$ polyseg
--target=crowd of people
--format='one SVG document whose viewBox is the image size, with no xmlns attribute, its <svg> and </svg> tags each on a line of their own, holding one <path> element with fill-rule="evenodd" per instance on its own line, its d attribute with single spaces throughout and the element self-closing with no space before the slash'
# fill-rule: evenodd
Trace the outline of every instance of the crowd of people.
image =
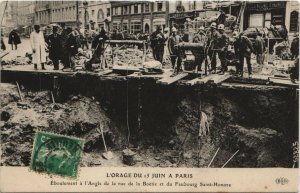
<svg viewBox="0 0 300 193">
<path fill-rule="evenodd" d="M 70 28 L 61 23 L 61 26 L 53 26 L 51 35 L 45 34 L 41 31 L 39 25 L 34 25 L 34 30 L 30 35 L 30 39 L 34 69 L 38 69 L 39 64 L 43 70 L 48 57 L 52 62 L 55 70 L 59 70 L 59 61 L 64 65 L 63 69 L 74 69 L 76 55 L 86 49 L 90 49 L 89 43 L 91 42 L 92 55 L 85 64 L 85 69 L 91 72 L 93 63 L 101 63 L 105 49 L 104 44 L 107 39 L 118 40 L 129 39 L 136 40 L 143 40 L 147 42 L 147 50 L 149 46 L 153 54 L 153 58 L 163 64 L 169 59 L 174 70 L 178 74 L 182 69 L 183 62 L 186 57 L 185 50 L 179 46 L 184 40 L 184 35 L 175 27 L 163 29 L 160 25 L 150 36 L 149 33 L 132 35 L 124 33 L 120 33 L 115 29 L 109 34 L 102 28 L 99 33 L 95 33 L 92 37 L 88 30 L 80 30 L 77 28 Z M 190 49 L 194 57 L 194 71 L 198 72 L 203 70 L 203 63 L 209 64 L 209 69 L 212 74 L 217 73 L 217 59 L 218 57 L 222 68 L 218 73 L 223 74 L 228 70 L 228 65 L 236 65 L 236 75 L 243 77 L 244 59 L 246 61 L 248 72 L 248 76 L 251 77 L 252 73 L 251 54 L 256 54 L 256 64 L 263 65 L 266 51 L 266 43 L 262 33 L 258 31 L 250 38 L 245 33 L 241 33 L 234 31 L 231 39 L 225 32 L 225 28 L 223 24 L 218 25 L 213 21 L 207 30 L 202 26 L 193 36 L 192 42 L 203 46 Z M 299 34 L 297 33 L 294 39 L 291 43 L 291 59 L 293 60 L 297 58 L 299 54 Z M 17 45 L 22 42 L 16 30 L 12 30 L 9 36 L 8 43 L 11 44 L 11 49 L 17 49 Z M 3 39 L 1 39 L 1 49 L 6 49 Z M 229 59 L 230 55 L 234 57 Z"/>
<path fill-rule="evenodd" d="M 221 69 L 219 74 L 224 74 L 228 69 L 228 65 L 232 65 L 236 66 L 236 75 L 243 77 L 244 61 L 246 61 L 248 72 L 248 76 L 252 77 L 252 71 L 251 56 L 252 54 L 256 55 L 256 63 L 259 65 L 264 65 L 266 50 L 266 44 L 263 33 L 258 31 L 252 34 L 251 38 L 245 33 L 239 33 L 238 31 L 234 31 L 231 39 L 225 32 L 225 27 L 222 23 L 218 25 L 214 22 L 212 22 L 208 30 L 201 26 L 198 31 L 193 37 L 193 43 L 199 43 L 200 46 L 187 49 L 191 51 L 195 58 L 194 62 L 195 72 L 202 71 L 202 65 L 205 61 L 207 64 L 209 59 L 210 72 L 213 74 L 217 73 L 217 57 L 219 58 L 221 65 Z M 156 31 L 150 35 L 150 40 L 154 59 L 163 63 L 164 55 L 170 55 L 170 59 L 173 67 L 177 73 L 182 69 L 182 62 L 185 57 L 185 49 L 181 49 L 180 44 L 183 40 L 183 34 L 178 32 L 178 31 L 174 26 L 171 30 L 170 37 L 162 32 L 162 28 L 158 27 Z M 297 32 L 291 44 L 291 59 L 293 60 L 297 58 L 299 54 L 299 35 Z M 166 49 L 163 48 L 168 46 L 169 53 L 164 53 Z M 169 29 L 167 27 L 167 34 Z M 230 56 L 234 58 L 229 59 Z M 232 47 L 234 49 L 228 49 Z"/>
</svg>

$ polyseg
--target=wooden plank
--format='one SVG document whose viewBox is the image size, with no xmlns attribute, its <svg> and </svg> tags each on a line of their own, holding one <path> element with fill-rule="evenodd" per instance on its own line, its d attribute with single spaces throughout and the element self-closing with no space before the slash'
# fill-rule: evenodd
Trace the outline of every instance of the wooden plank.
<svg viewBox="0 0 300 193">
<path fill-rule="evenodd" d="M 157 81 L 157 83 L 167 85 L 171 84 L 189 75 L 187 74 L 189 73 L 182 73 L 178 74 L 172 77 L 169 76 L 161 79 Z"/>
<path fill-rule="evenodd" d="M 224 73 L 226 74 L 216 76 L 211 79 L 211 80 L 214 84 L 218 84 L 230 78 L 232 76 L 228 73 Z"/>
<path fill-rule="evenodd" d="M 191 86 L 197 84 L 204 84 L 210 81 L 215 77 L 219 75 L 216 74 L 210 74 L 210 75 L 203 77 L 204 78 L 199 77 L 186 82 L 186 84 L 191 85 Z"/>
<path fill-rule="evenodd" d="M 1 59 L 5 56 L 9 54 L 9 52 L 8 51 L 4 51 L 0 53 L 0 57 Z"/>
<path fill-rule="evenodd" d="M 139 67 L 131 66 L 113 66 L 113 71 L 130 71 L 139 72 L 140 70 L 140 68 Z"/>
<path fill-rule="evenodd" d="M 105 70 L 98 73 L 98 76 L 105 75 L 106 75 L 113 72 L 113 70 L 109 69 L 110 70 Z"/>
<path fill-rule="evenodd" d="M 281 85 L 291 87 L 299 87 L 299 83 L 297 80 L 296 83 L 294 83 L 289 79 L 284 79 L 272 78 L 270 77 L 269 81 L 274 84 L 277 85 Z"/>
</svg>

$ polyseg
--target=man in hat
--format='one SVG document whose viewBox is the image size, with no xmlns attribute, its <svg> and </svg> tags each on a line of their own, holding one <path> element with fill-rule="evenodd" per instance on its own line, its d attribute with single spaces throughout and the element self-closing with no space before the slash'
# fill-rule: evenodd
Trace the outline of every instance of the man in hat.
<svg viewBox="0 0 300 193">
<path fill-rule="evenodd" d="M 44 64 L 46 61 L 46 45 L 43 33 L 40 30 L 40 26 L 38 25 L 34 25 L 34 30 L 30 35 L 30 39 L 33 55 L 33 59 L 32 61 L 34 65 L 34 69 L 37 70 L 37 65 L 40 64 L 41 64 L 41 69 L 44 70 L 45 70 Z"/>
<path fill-rule="evenodd" d="M 54 66 L 54 70 L 59 70 L 59 60 L 63 59 L 62 58 L 62 52 L 63 52 L 61 40 L 61 36 L 62 35 L 58 34 L 58 28 L 57 26 L 53 26 L 53 34 L 49 35 L 48 40 L 49 56 L 49 57 L 52 61 Z"/>
<path fill-rule="evenodd" d="M 66 28 L 65 23 L 61 23 L 62 30 L 61 35 L 61 42 L 63 50 L 62 53 L 62 62 L 64 66 L 63 70 L 64 69 L 66 69 L 70 68 L 70 62 L 68 54 L 68 51 L 66 47 L 66 43 L 68 38 L 68 35 L 71 33 L 72 29 L 70 28 Z"/>
<path fill-rule="evenodd" d="M 165 39 L 164 34 L 162 32 L 162 27 L 160 26 L 158 26 L 156 31 L 152 33 L 150 37 L 152 50 L 153 50 L 153 55 L 154 59 L 160 61 L 162 63 L 164 53 Z"/>
<path fill-rule="evenodd" d="M 91 59 L 86 63 L 86 70 L 91 71 L 92 69 L 92 64 L 98 59 L 100 63 L 101 66 L 99 67 L 102 69 L 104 69 L 103 62 L 103 55 L 105 50 L 104 45 L 105 41 L 109 39 L 107 35 L 106 36 L 106 31 L 102 28 L 99 34 L 95 36 L 95 37 L 92 42 L 92 50 L 93 54 Z"/>
<path fill-rule="evenodd" d="M 17 50 L 17 45 L 22 43 L 21 42 L 19 35 L 17 33 L 16 29 L 13 29 L 10 33 L 9 35 L 8 44 L 12 44 L 11 45 L 12 50 L 14 50 L 13 45 L 15 45 L 15 50 Z"/>
<path fill-rule="evenodd" d="M 251 78 L 252 73 L 251 58 L 251 54 L 254 50 L 254 49 L 251 42 L 248 37 L 245 36 L 236 32 L 234 32 L 233 35 L 233 37 L 235 40 L 233 44 L 235 53 L 239 60 L 238 64 L 236 67 L 236 73 L 242 77 L 243 77 L 244 58 L 246 58 L 246 60 L 248 71 L 249 78 Z"/>
<path fill-rule="evenodd" d="M 174 70 L 176 66 L 176 68 L 177 74 L 179 71 L 181 66 L 182 60 L 182 56 L 178 47 L 177 46 L 181 41 L 182 43 L 182 38 L 178 35 L 177 30 L 174 26 L 172 29 L 172 33 L 169 39 L 169 50 L 171 59 L 172 67 Z"/>
<path fill-rule="evenodd" d="M 256 37 L 254 45 L 256 55 L 257 63 L 258 64 L 262 64 L 260 65 L 264 64 L 264 54 L 266 50 L 265 42 L 263 38 L 262 39 L 262 35 L 259 31 L 256 35 Z"/>
<path fill-rule="evenodd" d="M 217 25 L 214 21 L 210 26 L 210 30 L 208 34 L 207 47 L 207 52 L 211 62 L 211 70 L 213 74 L 216 73 L 216 63 L 217 45 L 217 41 L 220 35 L 218 31 L 216 30 L 217 26 Z"/>
<path fill-rule="evenodd" d="M 227 71 L 227 57 L 226 59 L 228 49 L 229 39 L 229 38 L 225 32 L 224 26 L 223 24 L 219 24 L 218 27 L 218 31 L 220 35 L 217 40 L 217 51 L 219 58 L 221 62 L 221 74 L 224 74 L 225 71 Z"/>
</svg>

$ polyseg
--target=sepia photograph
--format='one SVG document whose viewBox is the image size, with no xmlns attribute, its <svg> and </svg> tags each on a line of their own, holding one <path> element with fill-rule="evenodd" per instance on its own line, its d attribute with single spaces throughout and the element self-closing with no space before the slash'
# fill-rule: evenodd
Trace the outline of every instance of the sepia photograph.
<svg viewBox="0 0 300 193">
<path fill-rule="evenodd" d="M 166 168 L 170 169 L 195 168 L 299 168 L 299 1 L 203 1 L 199 0 L 129 1 L 16 1 L 0 0 L 1 20 L 1 78 L 0 89 L 1 111 L 1 167 L 21 167 L 29 169 L 34 173 L 53 175 L 76 179 L 83 168 L 132 168 Z M 132 174 L 110 173 L 106 177 L 127 177 Z M 192 178 L 192 174 L 178 174 L 178 178 Z M 287 179 L 279 178 L 278 184 L 288 183 Z M 166 177 L 158 173 L 153 178 Z"/>
</svg>

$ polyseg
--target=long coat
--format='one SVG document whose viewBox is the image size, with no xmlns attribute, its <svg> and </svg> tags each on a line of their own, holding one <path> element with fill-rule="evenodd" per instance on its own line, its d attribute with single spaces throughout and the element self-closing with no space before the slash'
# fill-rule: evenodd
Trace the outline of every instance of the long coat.
<svg viewBox="0 0 300 193">
<path fill-rule="evenodd" d="M 10 32 L 9 37 L 8 44 L 15 44 L 13 45 L 21 44 L 21 41 L 19 36 L 16 32 L 16 30 L 15 32 L 14 30 Z"/>
<path fill-rule="evenodd" d="M 255 40 L 254 46 L 256 54 L 262 54 L 264 53 L 266 49 L 265 42 L 263 38 L 259 36 L 257 36 L 257 38 Z"/>
<path fill-rule="evenodd" d="M 62 44 L 61 35 L 57 34 L 56 35 L 52 34 L 48 37 L 49 56 L 49 58 L 52 60 L 57 60 L 62 59 L 62 53 L 63 49 L 62 48 Z"/>
<path fill-rule="evenodd" d="M 242 35 L 243 36 L 241 36 L 234 42 L 234 46 L 235 54 L 238 55 L 242 55 L 248 57 L 250 57 L 252 52 L 254 52 L 254 49 L 251 41 L 247 37 Z"/>
<path fill-rule="evenodd" d="M 46 45 L 43 33 L 41 31 L 38 33 L 34 31 L 30 34 L 30 40 L 32 49 L 34 49 L 36 50 L 34 54 L 33 52 L 33 58 L 32 63 L 36 64 L 45 63 L 46 61 L 46 54 L 47 56 L 45 49 L 46 49 Z"/>
</svg>

